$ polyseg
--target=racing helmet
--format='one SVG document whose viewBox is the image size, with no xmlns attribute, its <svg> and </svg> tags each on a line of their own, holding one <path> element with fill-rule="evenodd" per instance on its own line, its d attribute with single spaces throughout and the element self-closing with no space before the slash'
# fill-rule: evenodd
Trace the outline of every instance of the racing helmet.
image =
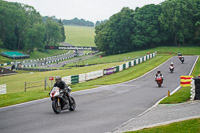
<svg viewBox="0 0 200 133">
<path fill-rule="evenodd" d="M 56 82 L 60 82 L 61 81 L 61 77 L 60 76 L 56 76 L 55 79 Z"/>
</svg>

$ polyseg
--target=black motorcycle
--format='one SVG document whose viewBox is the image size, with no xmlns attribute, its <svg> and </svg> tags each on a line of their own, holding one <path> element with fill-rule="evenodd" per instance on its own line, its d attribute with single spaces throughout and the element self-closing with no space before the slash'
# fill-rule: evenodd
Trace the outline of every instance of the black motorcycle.
<svg viewBox="0 0 200 133">
<path fill-rule="evenodd" d="M 53 87 L 53 88 L 50 93 L 50 95 L 52 102 L 52 108 L 55 113 L 58 114 L 62 111 L 60 110 L 65 110 L 69 109 L 70 111 L 74 111 L 76 107 L 76 104 L 74 98 L 71 96 L 67 97 L 64 91 L 64 90 L 61 89 L 57 87 Z M 70 104 L 69 99 L 69 97 L 71 102 Z"/>
</svg>

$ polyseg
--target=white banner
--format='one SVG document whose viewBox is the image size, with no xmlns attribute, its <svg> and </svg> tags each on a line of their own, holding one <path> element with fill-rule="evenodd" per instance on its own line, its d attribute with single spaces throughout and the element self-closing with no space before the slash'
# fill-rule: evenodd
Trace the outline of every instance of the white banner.
<svg viewBox="0 0 200 133">
<path fill-rule="evenodd" d="M 87 81 L 86 80 L 86 74 L 79 74 L 79 83 Z"/>
<path fill-rule="evenodd" d="M 126 69 L 130 68 L 129 67 L 129 62 L 126 62 Z"/>
<path fill-rule="evenodd" d="M 144 62 L 143 61 L 141 57 L 140 59 L 140 63 Z"/>
<path fill-rule="evenodd" d="M 91 73 L 86 73 L 86 80 L 90 80 L 93 79 L 100 77 L 104 76 L 103 75 L 103 70 L 98 70 L 100 71 L 89 72 Z"/>
<path fill-rule="evenodd" d="M 134 61 L 135 60 L 131 61 L 131 66 L 134 66 Z"/>
<path fill-rule="evenodd" d="M 144 56 L 144 61 L 146 61 L 147 56 Z"/>
<path fill-rule="evenodd" d="M 6 94 L 7 93 L 6 90 L 6 84 L 2 84 L 4 85 L 0 85 L 0 94 Z"/>
<path fill-rule="evenodd" d="M 137 61 L 140 59 L 136 59 L 136 64 L 140 63 Z"/>
<path fill-rule="evenodd" d="M 119 71 L 123 71 L 123 64 L 119 66 Z"/>
<path fill-rule="evenodd" d="M 62 79 L 67 85 L 70 84 L 71 84 L 71 76 L 64 76 L 66 77 L 62 77 Z"/>
</svg>

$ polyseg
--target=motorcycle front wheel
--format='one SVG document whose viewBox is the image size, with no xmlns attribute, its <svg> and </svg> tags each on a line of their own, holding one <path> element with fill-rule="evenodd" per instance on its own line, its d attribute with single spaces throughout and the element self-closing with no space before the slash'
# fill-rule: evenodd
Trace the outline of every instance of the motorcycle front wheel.
<svg viewBox="0 0 200 133">
<path fill-rule="evenodd" d="M 73 97 L 71 97 L 71 104 L 69 109 L 70 111 L 74 111 L 76 107 L 76 103 Z"/>
<path fill-rule="evenodd" d="M 61 112 L 61 106 L 58 106 L 58 101 L 57 100 L 53 100 L 52 103 L 52 108 L 55 113 L 58 114 Z"/>
</svg>

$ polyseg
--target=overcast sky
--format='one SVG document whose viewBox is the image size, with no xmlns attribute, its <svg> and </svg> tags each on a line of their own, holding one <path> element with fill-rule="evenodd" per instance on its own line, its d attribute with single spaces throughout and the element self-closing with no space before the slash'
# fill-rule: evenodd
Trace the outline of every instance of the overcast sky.
<svg viewBox="0 0 200 133">
<path fill-rule="evenodd" d="M 6 1 L 23 3 L 26 4 L 33 6 L 42 16 L 56 16 L 56 18 L 61 19 L 72 19 L 75 17 L 80 18 L 78 19 L 82 18 L 86 20 L 93 21 L 94 23 L 98 20 L 102 20 L 109 19 L 109 17 L 118 12 L 124 7 L 128 7 L 132 9 L 134 9 L 137 7 L 141 7 L 148 4 L 159 4 L 165 0 L 6 0 Z"/>
</svg>

